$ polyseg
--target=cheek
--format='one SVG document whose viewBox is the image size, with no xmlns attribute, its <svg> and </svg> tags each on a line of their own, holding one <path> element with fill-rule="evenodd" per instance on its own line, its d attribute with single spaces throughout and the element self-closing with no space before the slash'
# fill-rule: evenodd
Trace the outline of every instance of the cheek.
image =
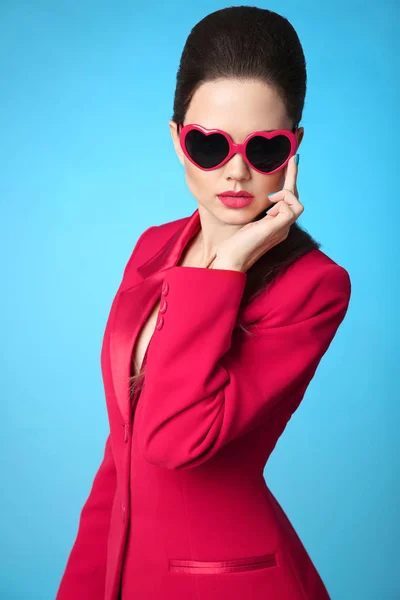
<svg viewBox="0 0 400 600">
<path fill-rule="evenodd" d="M 218 183 L 216 175 L 217 171 L 203 171 L 193 165 L 190 161 L 185 161 L 185 176 L 187 185 L 192 194 L 197 198 L 208 198 L 215 195 L 217 192 L 221 191 L 218 187 Z"/>
<path fill-rule="evenodd" d="M 271 175 L 264 175 L 266 176 L 260 175 L 261 179 L 262 178 L 259 182 L 259 189 L 265 190 L 267 194 L 273 191 L 278 191 L 283 187 L 283 183 L 285 175 L 284 174 L 284 169 Z"/>
</svg>

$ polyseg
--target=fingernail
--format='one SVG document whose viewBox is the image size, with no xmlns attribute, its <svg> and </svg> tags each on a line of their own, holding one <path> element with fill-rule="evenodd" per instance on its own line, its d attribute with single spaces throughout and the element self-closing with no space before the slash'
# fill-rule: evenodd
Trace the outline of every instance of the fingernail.
<svg viewBox="0 0 400 600">
<path fill-rule="evenodd" d="M 275 195 L 276 192 L 274 192 L 269 194 L 268 193 L 267 197 L 271 197 L 271 196 Z"/>
<path fill-rule="evenodd" d="M 300 156 L 298 152 L 295 157 L 295 163 L 297 167 L 299 163 L 299 161 Z"/>
</svg>

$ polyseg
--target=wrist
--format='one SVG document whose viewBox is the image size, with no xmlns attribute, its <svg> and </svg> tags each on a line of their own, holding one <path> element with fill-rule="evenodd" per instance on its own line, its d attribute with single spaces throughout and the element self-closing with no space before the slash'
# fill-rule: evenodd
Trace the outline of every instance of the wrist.
<svg viewBox="0 0 400 600">
<path fill-rule="evenodd" d="M 245 272 L 244 266 L 231 260 L 227 261 L 229 260 L 217 259 L 219 258 L 215 259 L 210 268 L 215 269 L 229 270 L 233 270 L 243 272 Z"/>
</svg>

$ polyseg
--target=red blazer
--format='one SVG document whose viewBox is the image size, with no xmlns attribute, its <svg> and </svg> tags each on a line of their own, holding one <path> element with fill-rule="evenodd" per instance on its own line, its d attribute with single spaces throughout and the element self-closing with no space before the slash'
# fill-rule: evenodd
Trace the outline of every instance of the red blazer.
<svg viewBox="0 0 400 600">
<path fill-rule="evenodd" d="M 176 266 L 185 247 L 201 227 L 198 209 L 189 217 L 149 228 L 141 235 L 126 266 L 108 318 L 101 351 L 101 363 L 110 427 L 103 459 L 81 513 L 78 531 L 55 600 L 242 600 L 251 594 L 251 600 L 326 600 L 330 597 L 311 559 L 278 501 L 266 484 L 263 473 L 268 458 L 302 398 L 347 311 L 351 290 L 349 273 L 317 248 L 299 259 L 264 292 L 247 306 L 240 306 L 247 274 L 232 270 Z M 157 324 L 145 354 L 146 372 L 144 387 L 129 401 L 128 380 L 134 341 L 161 294 Z M 248 335 L 239 326 L 239 321 L 251 331 Z"/>
</svg>

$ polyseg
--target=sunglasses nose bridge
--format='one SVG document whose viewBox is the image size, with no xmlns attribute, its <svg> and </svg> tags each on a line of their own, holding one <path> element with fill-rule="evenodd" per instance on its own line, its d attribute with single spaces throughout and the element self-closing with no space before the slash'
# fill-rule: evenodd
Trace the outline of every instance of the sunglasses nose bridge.
<svg viewBox="0 0 400 600">
<path fill-rule="evenodd" d="M 246 144 L 245 142 L 239 143 L 235 143 L 232 141 L 230 141 L 230 148 L 229 157 L 230 159 L 233 155 L 238 153 L 242 155 L 242 156 L 246 161 L 246 153 L 245 155 Z"/>
<path fill-rule="evenodd" d="M 242 159 L 247 166 L 247 168 L 252 166 L 247 157 L 245 152 L 246 148 L 246 142 L 238 143 L 234 143 L 231 139 L 230 141 L 230 148 L 228 156 L 227 156 L 223 162 L 223 164 L 225 164 L 233 158 L 236 154 L 240 154 L 242 158 Z"/>
</svg>

